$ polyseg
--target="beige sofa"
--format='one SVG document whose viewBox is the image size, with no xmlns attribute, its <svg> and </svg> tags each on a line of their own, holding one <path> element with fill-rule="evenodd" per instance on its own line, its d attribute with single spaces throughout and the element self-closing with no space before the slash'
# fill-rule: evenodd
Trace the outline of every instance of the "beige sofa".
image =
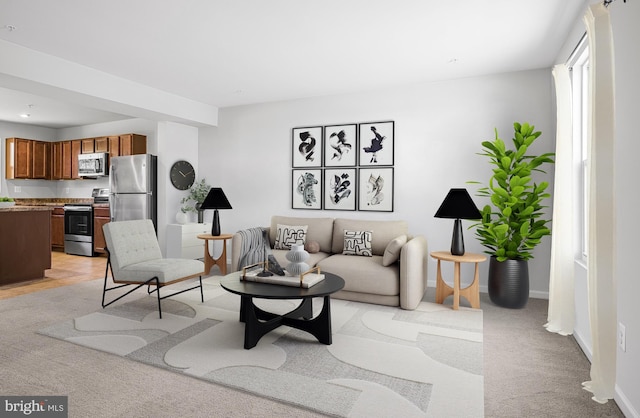
<svg viewBox="0 0 640 418">
<path fill-rule="evenodd" d="M 426 289 L 427 277 L 427 259 L 428 255 L 426 239 L 422 236 L 411 237 L 408 233 L 408 227 L 406 221 L 386 221 L 322 218 L 309 218 L 272 216 L 271 225 L 267 229 L 273 254 L 282 267 L 286 267 L 288 261 L 285 257 L 287 250 L 273 249 L 278 225 L 307 226 L 306 242 L 313 241 L 319 243 L 319 251 L 311 254 L 306 262 L 311 266 L 319 266 L 321 270 L 339 275 L 345 280 L 344 289 L 333 295 L 335 298 L 400 307 L 409 310 L 415 309 L 421 300 Z M 371 249 L 373 256 L 344 255 L 344 230 L 353 231 L 372 231 Z M 241 234 L 236 233 L 232 240 L 232 256 L 231 265 L 232 271 L 237 271 L 241 252 L 243 247 Z M 395 244 L 389 245 L 393 240 Z"/>
</svg>

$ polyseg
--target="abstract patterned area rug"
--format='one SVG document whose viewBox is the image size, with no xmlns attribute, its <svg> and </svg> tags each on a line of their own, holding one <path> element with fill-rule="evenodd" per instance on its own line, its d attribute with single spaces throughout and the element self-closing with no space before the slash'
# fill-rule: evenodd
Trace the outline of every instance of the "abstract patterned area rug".
<svg viewBox="0 0 640 418">
<path fill-rule="evenodd" d="M 333 342 L 330 346 L 319 343 L 310 334 L 285 326 L 279 328 L 264 336 L 252 350 L 243 349 L 244 324 L 239 322 L 239 296 L 228 293 L 218 285 L 217 277 L 205 279 L 205 302 L 201 304 L 198 291 L 187 292 L 163 301 L 163 319 L 158 318 L 156 298 L 147 296 L 117 305 L 40 330 L 40 334 L 125 357 L 129 359 L 330 415 L 346 417 L 375 416 L 430 417 L 482 417 L 484 413 L 483 387 L 482 310 L 463 308 L 455 312 L 448 306 L 424 302 L 414 311 L 335 299 L 331 301 Z M 296 307 L 294 301 L 257 300 L 256 305 L 268 311 L 284 313 Z M 314 300 L 314 311 L 320 311 L 322 298 Z"/>
</svg>

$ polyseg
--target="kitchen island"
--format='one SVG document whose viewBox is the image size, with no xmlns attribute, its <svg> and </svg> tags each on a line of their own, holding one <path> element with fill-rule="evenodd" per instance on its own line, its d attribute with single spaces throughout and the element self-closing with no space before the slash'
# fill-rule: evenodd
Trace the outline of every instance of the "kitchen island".
<svg viewBox="0 0 640 418">
<path fill-rule="evenodd" d="M 43 278 L 46 270 L 51 268 L 51 207 L 45 206 L 22 206 L 18 205 L 6 208 L 0 207 L 0 286 L 30 280 Z"/>
</svg>

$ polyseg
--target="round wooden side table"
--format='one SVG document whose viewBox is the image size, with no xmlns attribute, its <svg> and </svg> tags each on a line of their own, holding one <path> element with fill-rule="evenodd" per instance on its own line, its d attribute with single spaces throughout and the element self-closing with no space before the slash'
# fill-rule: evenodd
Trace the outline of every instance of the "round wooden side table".
<svg viewBox="0 0 640 418">
<path fill-rule="evenodd" d="M 452 294 L 454 295 L 453 302 L 453 309 L 457 310 L 459 307 L 460 296 L 465 297 L 469 302 L 473 308 L 480 308 L 479 287 L 479 263 L 485 261 L 487 257 L 485 255 L 473 253 L 466 253 L 460 256 L 454 255 L 447 251 L 437 251 L 430 254 L 437 262 L 436 303 L 442 304 L 447 297 Z M 475 263 L 475 272 L 473 282 L 466 288 L 460 289 L 460 263 Z M 442 261 L 454 262 L 454 286 L 452 287 L 445 283 L 442 277 L 441 266 Z"/>
<path fill-rule="evenodd" d="M 226 241 L 232 238 L 234 234 L 223 234 L 216 236 L 209 234 L 200 234 L 196 237 L 204 240 L 204 257 L 205 269 L 204 273 L 208 275 L 211 269 L 214 265 L 218 266 L 220 270 L 222 275 L 226 275 L 227 273 Z M 209 240 L 215 241 L 216 240 L 223 240 L 222 252 L 219 258 L 215 259 L 212 257 L 209 251 L 209 246 L 208 244 Z"/>
</svg>

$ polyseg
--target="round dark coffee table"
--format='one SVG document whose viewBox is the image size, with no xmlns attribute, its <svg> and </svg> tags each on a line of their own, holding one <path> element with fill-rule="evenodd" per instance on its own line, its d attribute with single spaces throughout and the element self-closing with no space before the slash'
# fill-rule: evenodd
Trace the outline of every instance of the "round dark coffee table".
<svg viewBox="0 0 640 418">
<path fill-rule="evenodd" d="M 219 283 L 224 289 L 241 297 L 240 312 L 240 321 L 245 323 L 245 332 L 244 349 L 254 348 L 262 336 L 280 326 L 285 325 L 308 332 L 316 337 L 320 343 L 330 345 L 332 341 L 330 306 L 330 295 L 344 288 L 344 280 L 335 274 L 323 272 L 325 279 L 308 289 L 283 285 L 260 283 L 240 280 L 241 272 L 235 272 L 224 277 Z M 301 299 L 300 305 L 293 310 L 283 315 L 267 312 L 257 307 L 253 302 L 253 298 L 266 299 Z M 312 307 L 312 300 L 316 297 L 323 297 L 323 307 L 319 315 L 313 318 Z"/>
</svg>

